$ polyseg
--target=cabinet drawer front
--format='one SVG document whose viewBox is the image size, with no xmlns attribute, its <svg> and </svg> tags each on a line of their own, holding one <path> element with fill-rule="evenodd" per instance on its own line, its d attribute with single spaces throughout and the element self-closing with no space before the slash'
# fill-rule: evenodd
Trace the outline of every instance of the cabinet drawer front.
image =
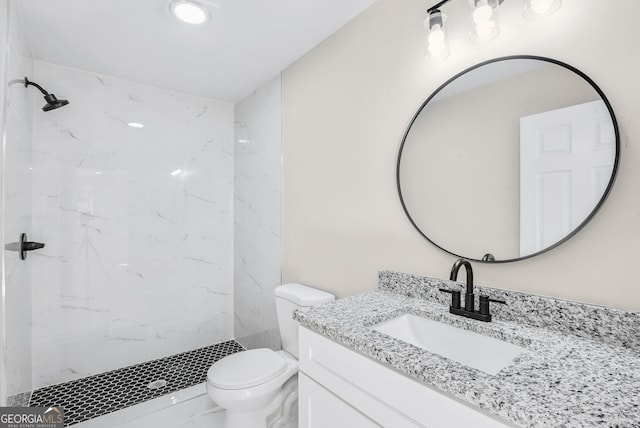
<svg viewBox="0 0 640 428">
<path fill-rule="evenodd" d="M 380 428 L 381 426 L 365 415 L 302 373 L 299 374 L 299 428 L 317 428 L 338 427 L 361 428 Z"/>
<path fill-rule="evenodd" d="M 444 394 L 420 382 L 403 375 L 304 327 L 300 327 L 299 335 L 300 353 L 300 370 L 338 396 L 383 426 L 426 426 L 430 428 L 449 428 L 453 426 L 472 426 L 476 428 L 503 428 L 512 426 L 501 421 L 450 396 Z M 401 425 L 389 424 L 389 416 L 394 420 L 396 416 L 403 419 Z M 381 404 L 388 410 L 380 413 Z"/>
</svg>

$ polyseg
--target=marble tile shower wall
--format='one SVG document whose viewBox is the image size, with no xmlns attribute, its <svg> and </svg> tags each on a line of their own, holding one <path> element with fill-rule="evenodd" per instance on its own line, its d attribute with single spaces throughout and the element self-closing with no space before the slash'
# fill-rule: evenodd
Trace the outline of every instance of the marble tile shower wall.
<svg viewBox="0 0 640 428">
<path fill-rule="evenodd" d="M 33 318 L 33 369 L 34 387 L 57 383 L 220 342 L 233 337 L 233 104 L 178 93 L 97 74 L 36 61 L 36 78 L 51 92 L 70 101 L 69 106 L 44 114 L 36 101 L 34 111 L 33 194 L 33 237 L 46 243 L 46 248 L 33 256 L 32 298 Z M 137 130 L 126 123 L 140 122 L 146 126 Z"/>
<path fill-rule="evenodd" d="M 273 293 L 274 289 L 281 281 L 280 221 L 281 179 L 281 80 L 279 74 L 235 106 L 235 140 L 234 227 L 235 336 L 245 348 L 266 347 L 279 349 L 280 343 Z"/>
<path fill-rule="evenodd" d="M 31 198 L 32 178 L 31 174 L 32 158 L 32 108 L 35 92 L 30 88 L 25 88 L 22 82 L 25 76 L 33 76 L 34 60 L 14 3 L 9 3 L 8 14 L 9 19 L 8 50 L 6 76 L 7 82 L 2 82 L 3 87 L 7 88 L 5 104 L 6 110 L 5 132 L 6 142 L 2 171 L 5 189 L 3 216 L 6 242 L 17 242 L 21 233 L 27 233 L 32 239 L 31 230 Z M 15 251 L 5 251 L 5 284 L 6 332 L 7 394 L 12 395 L 31 389 L 31 319 L 30 258 L 22 262 Z M 6 3 L 1 6 L 5 11 Z"/>
</svg>

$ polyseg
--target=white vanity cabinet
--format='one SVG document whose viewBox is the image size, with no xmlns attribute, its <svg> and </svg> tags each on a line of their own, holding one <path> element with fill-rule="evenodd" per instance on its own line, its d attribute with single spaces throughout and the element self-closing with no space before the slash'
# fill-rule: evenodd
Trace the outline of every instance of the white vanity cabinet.
<svg viewBox="0 0 640 428">
<path fill-rule="evenodd" d="M 347 427 L 351 428 L 386 427 L 400 428 L 411 427 L 448 428 L 470 426 L 477 428 L 500 428 L 512 426 L 473 408 L 452 397 L 443 394 L 418 381 L 414 380 L 306 328 L 299 326 L 299 428 L 322 428 Z"/>
</svg>

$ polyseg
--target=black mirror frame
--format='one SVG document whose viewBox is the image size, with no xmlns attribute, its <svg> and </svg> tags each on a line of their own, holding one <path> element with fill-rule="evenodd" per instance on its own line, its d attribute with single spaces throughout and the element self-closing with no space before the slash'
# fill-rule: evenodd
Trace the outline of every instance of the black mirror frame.
<svg viewBox="0 0 640 428">
<path fill-rule="evenodd" d="M 551 58 L 532 55 L 512 55 L 487 60 L 472 66 L 458 73 L 441 85 L 427 98 L 414 115 L 405 132 L 398 152 L 396 168 L 396 182 L 399 198 L 404 212 L 415 229 L 430 243 L 441 250 L 458 258 L 464 258 L 471 261 L 483 263 L 504 263 L 520 261 L 540 255 L 549 251 L 564 243 L 577 234 L 595 215 L 600 209 L 609 195 L 617 176 L 620 154 L 620 137 L 618 123 L 611 104 L 599 86 L 588 76 L 583 72 L 576 68 L 563 62 Z M 444 88 L 458 78 L 482 66 L 501 61 L 521 59 L 537 60 L 552 63 L 572 71 L 589 83 L 602 99 L 611 117 L 615 134 L 616 153 L 610 180 L 600 200 L 582 223 L 561 240 L 542 250 L 522 257 L 502 260 L 487 260 L 475 259 L 451 252 L 432 241 L 417 225 L 409 213 L 403 198 L 400 183 L 400 168 L 403 149 L 408 135 L 416 119 L 431 100 Z"/>
</svg>

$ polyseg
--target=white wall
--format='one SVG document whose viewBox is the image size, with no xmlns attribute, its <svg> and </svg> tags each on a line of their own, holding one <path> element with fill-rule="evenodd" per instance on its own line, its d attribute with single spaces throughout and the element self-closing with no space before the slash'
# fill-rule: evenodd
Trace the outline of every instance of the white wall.
<svg viewBox="0 0 640 428">
<path fill-rule="evenodd" d="M 70 105 L 47 113 L 42 112 L 40 97 L 34 104 L 33 207 L 33 237 L 47 244 L 44 250 L 33 254 L 33 355 L 34 387 L 69 380 L 230 339 L 233 333 L 233 211 L 233 105 L 37 61 L 36 80 L 60 98 L 69 99 Z M 130 128 L 126 122 L 143 122 L 145 129 Z"/>
<path fill-rule="evenodd" d="M 32 164 L 32 102 L 39 92 L 33 88 L 25 88 L 23 82 L 25 75 L 33 79 L 34 60 L 19 16 L 14 2 L 8 2 L 8 26 L 6 79 L 0 80 L 4 93 L 6 89 L 6 99 L 2 99 L 4 106 L 4 150 L 1 169 L 3 178 L 3 200 L 2 221 L 4 229 L 3 243 L 17 242 L 21 233 L 27 233 L 31 241 L 31 202 L 32 176 L 30 168 Z M 6 377 L 1 380 L 6 382 L 6 391 L 8 396 L 31 390 L 31 313 L 30 303 L 31 295 L 30 281 L 32 259 L 20 260 L 17 251 L 4 251 L 4 315 L 6 323 L 6 360 L 7 368 Z M 6 29 L 3 24 L 1 31 Z M 0 9 L 4 9 L 6 2 Z"/>
<path fill-rule="evenodd" d="M 281 102 L 281 79 L 279 74 L 235 106 L 235 134 L 234 231 L 234 330 L 236 339 L 247 348 L 266 347 L 279 349 L 280 343 L 273 292 L 275 287 L 281 283 Z"/>
<path fill-rule="evenodd" d="M 448 78 L 474 64 L 495 57 L 518 54 L 542 55 L 561 60 L 586 72 L 604 91 L 614 107 L 621 129 L 621 160 L 617 183 L 603 208 L 579 234 L 559 247 L 543 255 L 520 262 L 494 265 L 474 264 L 476 282 L 495 287 L 638 310 L 640 306 L 640 284 L 631 271 L 640 252 L 640 153 L 637 149 L 640 125 L 636 119 L 640 106 L 640 84 L 637 78 L 640 58 L 636 53 L 640 30 L 636 23 L 640 5 L 636 0 L 620 0 L 606 8 L 597 0 L 566 0 L 556 14 L 539 21 L 522 20 L 522 1 L 507 1 L 500 7 L 502 35 L 488 45 L 472 45 L 467 41 L 469 10 L 467 1 L 453 1 L 442 8 L 450 16 L 451 56 L 442 62 L 424 61 L 424 11 L 433 3 L 420 0 L 381 0 L 283 72 L 283 281 L 301 281 L 344 296 L 375 288 L 378 269 L 387 268 L 439 277 L 447 277 L 454 258 L 432 246 L 415 231 L 402 212 L 396 189 L 395 172 L 397 151 L 408 122 L 424 100 Z"/>
</svg>

